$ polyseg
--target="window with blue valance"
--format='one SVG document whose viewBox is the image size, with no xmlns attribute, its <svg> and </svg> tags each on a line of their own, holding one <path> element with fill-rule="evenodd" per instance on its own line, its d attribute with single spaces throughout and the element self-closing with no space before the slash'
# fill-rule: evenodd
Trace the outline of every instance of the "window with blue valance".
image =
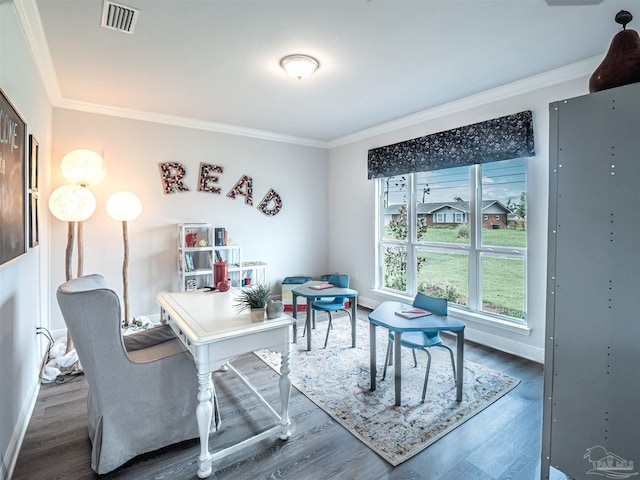
<svg viewBox="0 0 640 480">
<path fill-rule="evenodd" d="M 369 179 L 419 172 L 533 156 L 535 156 L 532 112 L 528 110 L 497 118 L 373 149 L 368 151 L 368 175 Z"/>
</svg>

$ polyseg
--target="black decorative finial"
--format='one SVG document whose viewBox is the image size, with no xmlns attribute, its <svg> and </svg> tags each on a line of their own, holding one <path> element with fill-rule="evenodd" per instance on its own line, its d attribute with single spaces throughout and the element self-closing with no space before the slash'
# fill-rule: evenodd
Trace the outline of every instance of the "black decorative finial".
<svg viewBox="0 0 640 480">
<path fill-rule="evenodd" d="M 623 25 L 623 29 L 626 29 L 626 24 L 630 23 L 632 21 L 633 17 L 631 13 L 625 10 L 622 10 L 617 13 L 615 17 L 615 21 L 620 24 Z"/>
</svg>

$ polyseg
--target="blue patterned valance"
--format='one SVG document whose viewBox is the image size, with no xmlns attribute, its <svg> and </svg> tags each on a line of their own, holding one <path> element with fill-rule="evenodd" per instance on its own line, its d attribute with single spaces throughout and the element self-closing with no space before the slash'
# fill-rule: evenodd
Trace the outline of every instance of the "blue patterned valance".
<svg viewBox="0 0 640 480">
<path fill-rule="evenodd" d="M 418 172 L 532 156 L 535 156 L 532 111 L 524 111 L 518 113 L 421 137 L 370 150 L 368 154 L 368 179 Z"/>
</svg>

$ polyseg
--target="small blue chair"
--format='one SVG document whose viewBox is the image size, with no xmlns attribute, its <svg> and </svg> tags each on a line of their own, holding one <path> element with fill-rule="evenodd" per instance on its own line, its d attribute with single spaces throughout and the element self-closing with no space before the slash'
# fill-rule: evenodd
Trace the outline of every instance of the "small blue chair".
<svg viewBox="0 0 640 480">
<path fill-rule="evenodd" d="M 324 346 L 326 349 L 330 331 L 332 328 L 332 312 L 345 311 L 351 320 L 351 313 L 345 306 L 346 297 L 342 296 L 337 296 L 333 298 L 314 300 L 312 304 L 313 323 L 315 326 L 315 311 L 323 311 L 327 313 L 329 318 L 328 326 Z M 327 282 L 339 288 L 349 288 L 350 280 L 350 276 L 348 275 L 334 273 L 329 276 Z"/>
<path fill-rule="evenodd" d="M 454 384 L 456 380 L 456 369 L 453 352 L 448 346 L 443 343 L 438 333 L 427 333 L 418 331 L 403 333 L 401 337 L 401 346 L 411 348 L 414 361 L 414 366 L 417 367 L 417 360 L 415 351 L 419 349 L 425 351 L 428 357 L 425 378 L 422 395 L 422 402 L 424 402 L 427 388 L 431 362 L 431 354 L 428 349 L 432 347 L 442 347 L 449 351 L 450 355 L 453 372 Z M 418 293 L 414 299 L 413 306 L 419 308 L 429 311 L 436 315 L 447 315 L 448 309 L 448 303 L 446 299 L 431 297 L 422 293 Z M 387 366 L 391 364 L 392 352 L 394 341 L 394 332 L 389 332 L 389 340 L 385 360 L 382 380 L 386 377 Z"/>
</svg>

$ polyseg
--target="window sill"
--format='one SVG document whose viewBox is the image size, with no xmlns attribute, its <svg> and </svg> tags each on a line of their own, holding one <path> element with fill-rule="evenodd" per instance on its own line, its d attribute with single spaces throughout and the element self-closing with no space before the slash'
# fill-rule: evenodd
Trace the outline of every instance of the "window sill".
<svg viewBox="0 0 640 480">
<path fill-rule="evenodd" d="M 525 336 L 530 336 L 532 330 L 526 324 L 520 324 L 477 313 L 452 306 L 448 308 L 456 317 L 464 321 L 468 321 L 489 326 L 510 332 Z M 389 300 L 405 302 L 410 304 L 413 300 L 413 297 L 409 297 L 402 295 L 393 293 L 387 290 L 375 289 L 375 293 Z"/>
</svg>

